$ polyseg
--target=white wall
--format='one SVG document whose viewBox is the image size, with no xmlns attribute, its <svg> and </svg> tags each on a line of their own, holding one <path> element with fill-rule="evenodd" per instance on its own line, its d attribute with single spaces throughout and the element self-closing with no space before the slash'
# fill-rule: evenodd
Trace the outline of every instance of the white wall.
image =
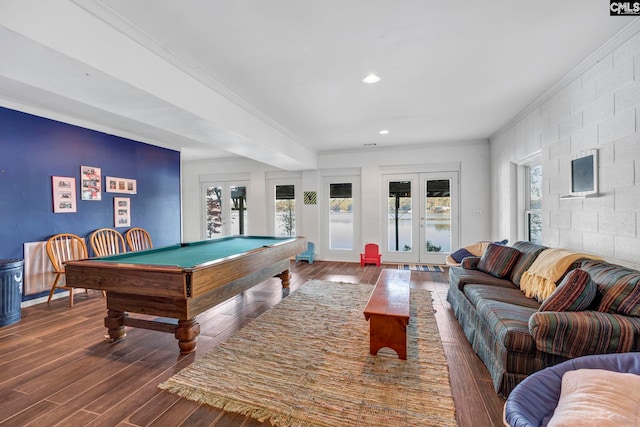
<svg viewBox="0 0 640 427">
<path fill-rule="evenodd" d="M 636 268 L 640 267 L 640 137 L 637 132 L 640 109 L 640 32 L 630 38 L 613 41 L 589 58 L 566 78 L 566 82 L 548 91 L 491 139 L 492 237 L 497 238 L 506 235 L 515 241 L 517 215 L 515 201 L 514 163 L 537 151 L 541 152 L 543 172 L 543 244 L 553 247 L 570 248 L 601 255 L 610 261 Z M 570 189 L 570 159 L 588 149 L 599 149 L 599 183 L 600 197 L 584 199 L 561 199 Z"/>
<path fill-rule="evenodd" d="M 319 170 L 302 171 L 302 191 L 318 191 L 318 200 L 323 199 L 321 181 L 323 176 L 346 171 L 360 176 L 361 192 L 361 242 L 357 242 L 357 250 L 343 254 L 341 260 L 358 262 L 362 242 L 382 241 L 383 225 L 381 217 L 382 203 L 387 203 L 382 193 L 382 174 L 387 173 L 431 170 L 438 171 L 455 163 L 460 171 L 460 245 L 490 238 L 490 195 L 489 191 L 490 177 L 490 152 L 487 140 L 441 144 L 432 144 L 390 149 L 380 148 L 319 153 L 318 159 Z M 278 172 L 274 168 L 255 161 L 234 158 L 183 162 L 183 241 L 192 241 L 202 239 L 201 226 L 203 207 L 200 200 L 200 183 L 204 177 L 215 175 L 248 176 L 250 180 L 250 191 L 249 225 L 251 234 L 267 233 L 265 189 L 267 176 Z M 316 242 L 323 241 L 321 233 L 328 228 L 322 221 L 318 205 L 303 205 L 303 229 L 297 232 Z M 318 259 L 327 259 L 322 250 L 319 246 Z"/>
</svg>

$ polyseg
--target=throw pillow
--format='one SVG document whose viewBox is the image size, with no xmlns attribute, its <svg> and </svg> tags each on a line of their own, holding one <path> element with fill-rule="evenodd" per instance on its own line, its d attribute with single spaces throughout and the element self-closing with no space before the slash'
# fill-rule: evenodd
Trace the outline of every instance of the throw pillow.
<svg viewBox="0 0 640 427">
<path fill-rule="evenodd" d="M 604 288 L 602 298 L 596 311 L 622 314 L 629 316 L 640 317 L 640 279 L 637 274 L 634 274 L 620 278 L 616 283 L 611 286 Z"/>
<path fill-rule="evenodd" d="M 493 243 L 489 245 L 478 263 L 477 269 L 498 278 L 503 278 L 507 277 L 520 256 L 520 252 L 516 249 L 511 247 L 494 244 Z"/>
<path fill-rule="evenodd" d="M 450 256 L 458 263 L 460 263 L 465 257 L 474 256 L 471 252 L 464 248 L 461 248 L 450 254 Z"/>
<path fill-rule="evenodd" d="M 474 256 L 470 256 L 472 257 L 464 257 L 461 263 L 461 267 L 468 270 L 476 270 L 480 257 Z"/>
<path fill-rule="evenodd" d="M 559 285 L 541 305 L 538 311 L 581 311 L 587 309 L 593 301 L 596 295 L 597 290 L 597 286 L 589 274 L 589 273 L 581 269 L 574 269 L 568 273 Z"/>
<path fill-rule="evenodd" d="M 635 426 L 640 425 L 640 419 L 638 411 L 638 402 L 640 402 L 640 375 L 597 369 L 580 369 L 563 373 L 560 397 L 554 413 L 547 426 L 582 427 L 586 425 L 609 426 Z"/>
</svg>

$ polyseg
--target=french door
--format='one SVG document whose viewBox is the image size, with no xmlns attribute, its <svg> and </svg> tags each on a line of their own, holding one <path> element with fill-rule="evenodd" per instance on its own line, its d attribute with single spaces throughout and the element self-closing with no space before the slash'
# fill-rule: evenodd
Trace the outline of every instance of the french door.
<svg viewBox="0 0 640 427">
<path fill-rule="evenodd" d="M 391 174 L 383 175 L 383 191 L 385 228 L 383 249 L 383 260 L 393 262 L 443 264 L 445 258 L 453 249 L 458 247 L 459 233 L 459 208 L 458 171 L 438 172 L 403 174 Z"/>
<path fill-rule="evenodd" d="M 209 239 L 233 235 L 243 235 L 248 234 L 247 211 L 248 207 L 247 198 L 247 188 L 250 181 L 225 181 L 221 182 L 202 182 L 202 193 L 204 200 L 204 219 L 203 223 L 204 227 L 203 233 L 205 239 Z"/>
</svg>

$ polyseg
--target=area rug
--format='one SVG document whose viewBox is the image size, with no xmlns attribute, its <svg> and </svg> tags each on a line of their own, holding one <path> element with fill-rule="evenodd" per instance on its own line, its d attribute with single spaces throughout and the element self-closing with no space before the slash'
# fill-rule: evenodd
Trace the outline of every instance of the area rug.
<svg viewBox="0 0 640 427">
<path fill-rule="evenodd" d="M 398 264 L 398 269 L 403 270 L 415 270 L 419 271 L 438 272 L 444 272 L 444 268 L 440 265 L 420 264 Z"/>
<path fill-rule="evenodd" d="M 159 387 L 189 399 L 231 412 L 247 415 L 262 422 L 266 420 L 278 426 L 456 426 L 455 409 L 450 387 L 448 368 L 433 312 L 430 291 L 411 289 L 411 318 L 407 333 L 407 360 L 400 360 L 394 351 L 384 347 L 376 356 L 369 355 L 369 330 L 363 312 L 373 287 L 367 284 L 350 284 L 314 280 L 307 283 L 201 358 L 163 383 Z"/>
</svg>

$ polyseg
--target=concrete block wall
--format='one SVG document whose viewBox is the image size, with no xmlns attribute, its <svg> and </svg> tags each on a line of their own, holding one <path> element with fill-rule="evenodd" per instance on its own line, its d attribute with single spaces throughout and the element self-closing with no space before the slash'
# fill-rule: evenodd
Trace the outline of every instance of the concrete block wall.
<svg viewBox="0 0 640 427">
<path fill-rule="evenodd" d="M 635 32 L 606 49 L 595 53 L 590 59 L 591 64 L 575 70 L 565 79 L 565 83 L 549 90 L 491 138 L 492 176 L 492 234 L 494 238 L 510 235 L 512 241 L 521 238 L 517 224 L 519 214 L 513 194 L 517 194 L 519 184 L 514 181 L 514 165 L 539 152 L 543 168 L 543 244 L 553 247 L 563 247 L 601 255 L 610 261 L 640 269 L 640 32 Z M 570 190 L 570 160 L 586 149 L 598 149 L 600 197 L 580 199 L 562 199 Z"/>
</svg>

